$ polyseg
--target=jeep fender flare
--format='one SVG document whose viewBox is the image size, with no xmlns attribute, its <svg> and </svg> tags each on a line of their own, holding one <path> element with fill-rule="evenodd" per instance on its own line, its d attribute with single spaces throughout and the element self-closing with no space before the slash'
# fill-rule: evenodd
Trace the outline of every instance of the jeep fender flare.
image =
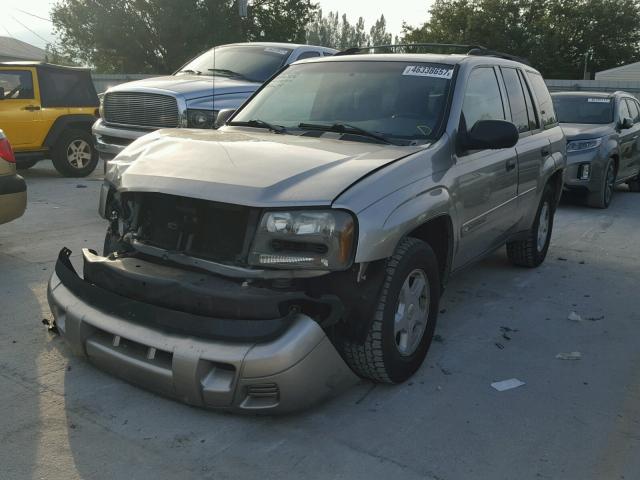
<svg viewBox="0 0 640 480">
<path fill-rule="evenodd" d="M 88 114 L 72 114 L 70 115 L 64 115 L 57 118 L 46 136 L 43 145 L 48 148 L 53 148 L 56 143 L 65 130 L 69 128 L 79 128 L 81 129 L 86 128 L 91 135 L 91 127 L 96 120 L 96 117 Z"/>
</svg>

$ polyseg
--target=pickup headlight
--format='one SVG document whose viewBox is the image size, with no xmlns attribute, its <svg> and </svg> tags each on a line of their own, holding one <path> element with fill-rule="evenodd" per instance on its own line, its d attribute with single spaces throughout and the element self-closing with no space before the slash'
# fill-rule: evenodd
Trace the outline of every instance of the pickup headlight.
<svg viewBox="0 0 640 480">
<path fill-rule="evenodd" d="M 217 115 L 218 111 L 207 110 L 193 109 L 187 109 L 187 124 L 188 128 L 209 129 L 213 128 Z"/>
<path fill-rule="evenodd" d="M 266 212 L 261 220 L 250 251 L 249 260 L 250 265 L 261 267 L 334 270 L 346 270 L 351 264 L 354 250 L 356 230 L 354 217 L 345 211 L 335 210 L 330 211 L 314 210 L 275 211 Z"/>
<path fill-rule="evenodd" d="M 569 141 L 567 144 L 567 152 L 575 152 L 589 150 L 594 149 L 600 146 L 602 142 L 601 138 L 596 139 L 584 140 Z"/>
</svg>

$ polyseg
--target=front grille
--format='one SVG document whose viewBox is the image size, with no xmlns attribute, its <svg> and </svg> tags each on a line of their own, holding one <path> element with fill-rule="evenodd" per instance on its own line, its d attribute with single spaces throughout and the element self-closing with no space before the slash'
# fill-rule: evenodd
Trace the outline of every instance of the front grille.
<svg viewBox="0 0 640 480">
<path fill-rule="evenodd" d="M 138 223 L 140 227 L 139 240 L 147 244 L 173 252 L 181 252 L 194 257 L 226 263 L 245 264 L 248 246 L 245 241 L 249 236 L 248 229 L 255 223 L 256 211 L 246 207 L 159 193 L 136 194 L 136 200 L 141 205 Z"/>
<path fill-rule="evenodd" d="M 106 123 L 158 128 L 174 128 L 179 126 L 179 112 L 176 98 L 167 95 L 136 92 L 114 92 L 105 94 L 104 105 L 104 118 Z"/>
</svg>

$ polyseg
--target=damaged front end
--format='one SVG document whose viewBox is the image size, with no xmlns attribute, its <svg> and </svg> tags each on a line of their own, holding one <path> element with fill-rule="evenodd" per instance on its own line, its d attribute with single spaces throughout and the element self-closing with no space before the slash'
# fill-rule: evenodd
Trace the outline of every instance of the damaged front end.
<svg viewBox="0 0 640 480">
<path fill-rule="evenodd" d="M 109 221 L 103 256 L 89 250 L 83 250 L 83 277 L 77 274 L 69 259 L 71 252 L 63 248 L 49 286 L 49 301 L 60 331 L 75 351 L 102 368 L 136 384 L 195 405 L 239 411 L 284 412 L 301 409 L 357 381 L 336 350 L 335 339 L 358 335 L 368 319 L 381 283 L 383 264 L 371 264 L 367 270 L 353 264 L 357 224 L 349 212 L 314 209 L 269 210 L 151 192 L 118 192 L 112 188 L 105 195 L 102 212 Z"/>
</svg>

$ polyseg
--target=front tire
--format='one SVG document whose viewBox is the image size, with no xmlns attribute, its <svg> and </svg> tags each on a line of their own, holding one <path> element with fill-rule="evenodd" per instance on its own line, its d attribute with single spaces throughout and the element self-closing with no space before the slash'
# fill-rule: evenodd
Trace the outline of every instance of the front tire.
<svg viewBox="0 0 640 480">
<path fill-rule="evenodd" d="M 549 247 L 552 234 L 556 203 L 556 196 L 554 190 L 550 184 L 547 184 L 537 211 L 534 223 L 526 238 L 522 240 L 512 241 L 507 243 L 507 253 L 508 257 L 513 264 L 517 266 L 532 268 L 538 267 L 545 260 Z"/>
<path fill-rule="evenodd" d="M 379 382 L 396 384 L 403 382 L 413 375 L 423 363 L 433 339 L 437 318 L 440 295 L 440 277 L 436 255 L 427 243 L 413 238 L 407 238 L 399 244 L 394 254 L 387 262 L 385 277 L 372 323 L 369 327 L 364 343 L 345 341 L 342 345 L 342 351 L 346 361 L 357 375 Z"/>
<path fill-rule="evenodd" d="M 588 205 L 593 208 L 606 209 L 609 207 L 612 199 L 615 186 L 616 176 L 614 160 L 610 158 L 605 167 L 601 186 L 599 191 L 589 193 L 587 199 Z"/>
<path fill-rule="evenodd" d="M 91 174 L 95 169 L 98 163 L 99 158 L 98 153 L 94 147 L 92 135 L 87 131 L 72 129 L 63 133 L 54 147 L 52 153 L 52 158 L 54 166 L 59 173 L 67 177 L 85 177 Z"/>
</svg>

